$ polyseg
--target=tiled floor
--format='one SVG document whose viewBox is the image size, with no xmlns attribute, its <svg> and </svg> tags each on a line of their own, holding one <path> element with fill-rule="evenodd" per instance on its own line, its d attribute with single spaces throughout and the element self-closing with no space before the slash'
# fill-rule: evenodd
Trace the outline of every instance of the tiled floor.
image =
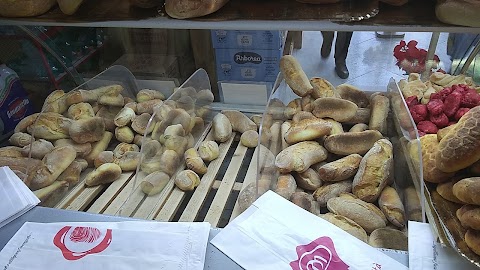
<svg viewBox="0 0 480 270">
<path fill-rule="evenodd" d="M 303 32 L 303 40 L 302 49 L 296 50 L 292 53 L 300 62 L 308 77 L 318 76 L 327 79 L 335 86 L 342 83 L 349 83 L 358 87 L 363 90 L 374 91 L 386 91 L 386 87 L 391 77 L 397 80 L 407 77 L 403 71 L 398 68 L 395 64 L 395 59 L 393 55 L 393 49 L 402 39 L 406 41 L 414 40 L 418 41 L 417 48 L 421 48 L 428 49 L 431 37 L 431 33 L 405 33 L 405 37 L 401 38 L 377 38 L 375 32 L 354 32 L 349 49 L 347 57 L 347 64 L 350 74 L 349 78 L 344 80 L 338 77 L 335 72 L 334 68 L 333 47 L 330 56 L 326 59 L 320 58 L 320 49 L 322 42 L 322 36 L 320 32 Z M 437 47 L 436 53 L 441 60 L 441 68 L 448 70 L 451 64 L 450 57 L 446 55 L 447 41 L 447 33 L 441 33 Z"/>
</svg>

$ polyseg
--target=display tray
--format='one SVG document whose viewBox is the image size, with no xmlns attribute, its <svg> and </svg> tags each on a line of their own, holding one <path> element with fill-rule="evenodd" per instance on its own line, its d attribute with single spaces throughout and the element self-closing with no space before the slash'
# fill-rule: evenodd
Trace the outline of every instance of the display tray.
<svg viewBox="0 0 480 270">
<path fill-rule="evenodd" d="M 219 144 L 220 153 L 219 158 L 211 162 L 208 166 L 208 171 L 201 179 L 200 185 L 193 192 L 184 192 L 174 186 L 171 180 L 162 193 L 152 196 L 147 196 L 139 190 L 140 180 L 134 188 L 134 173 L 123 173 L 120 179 L 108 185 L 93 187 L 85 187 L 82 182 L 74 188 L 55 208 L 102 214 L 117 215 L 142 219 L 165 221 L 208 221 L 215 227 L 223 227 L 240 213 L 236 204 L 238 193 L 251 182 L 255 182 L 257 167 L 254 149 L 247 148 L 239 143 L 239 134 L 235 134 L 227 142 Z M 203 141 L 212 139 L 211 125 L 207 125 L 195 147 Z M 134 195 L 129 198 L 130 194 Z"/>
</svg>

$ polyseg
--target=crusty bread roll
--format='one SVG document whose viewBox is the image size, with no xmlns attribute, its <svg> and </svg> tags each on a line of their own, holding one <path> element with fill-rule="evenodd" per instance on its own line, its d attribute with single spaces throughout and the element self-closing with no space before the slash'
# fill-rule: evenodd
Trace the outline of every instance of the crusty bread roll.
<svg viewBox="0 0 480 270">
<path fill-rule="evenodd" d="M 49 10 L 56 4 L 56 0 L 20 0 L 10 1 L 4 0 L 0 2 L 0 15 L 4 17 L 31 17 L 40 15 L 45 13 Z"/>
<path fill-rule="evenodd" d="M 122 172 L 121 168 L 117 164 L 111 163 L 105 163 L 94 170 L 88 174 L 85 178 L 85 185 L 88 186 L 95 186 L 103 184 L 107 184 L 113 182 L 119 178 Z"/>
<path fill-rule="evenodd" d="M 57 113 L 62 114 L 68 109 L 68 107 L 65 101 L 65 92 L 62 90 L 56 90 L 54 91 L 53 91 L 46 97 L 42 108 L 42 112 L 53 112 Z"/>
<path fill-rule="evenodd" d="M 299 191 L 293 193 L 290 199 L 292 203 L 293 203 L 307 211 L 308 211 L 316 215 L 320 214 L 320 209 L 317 202 L 316 202 L 311 194 L 305 192 Z"/>
<path fill-rule="evenodd" d="M 180 19 L 199 17 L 207 15 L 215 12 L 225 5 L 229 0 L 220 0 L 216 1 L 204 0 L 165 0 L 165 9 L 167 14 L 173 18 Z"/>
<path fill-rule="evenodd" d="M 437 164 L 436 159 L 437 153 L 439 150 L 439 144 L 437 140 L 437 135 L 433 134 L 428 134 L 421 137 L 420 138 L 421 151 L 422 155 L 423 168 L 423 172 L 424 180 L 428 182 L 435 183 L 440 183 L 448 181 L 454 174 L 453 172 L 449 173 L 444 172 L 438 169 L 436 165 Z"/>
<path fill-rule="evenodd" d="M 312 90 L 311 96 L 315 99 L 317 99 L 323 97 L 339 97 L 338 93 L 336 91 L 335 87 L 327 80 L 323 78 L 318 77 L 314 77 L 310 79 L 310 82 L 313 87 L 313 92 Z"/>
<path fill-rule="evenodd" d="M 317 172 L 311 168 L 310 168 L 305 171 L 306 172 L 296 173 L 295 172 L 294 177 L 299 187 L 305 190 L 311 191 L 315 191 L 317 189 L 321 186 L 322 186 L 322 182 Z"/>
<path fill-rule="evenodd" d="M 94 161 L 98 154 L 106 150 L 113 136 L 114 135 L 110 132 L 106 131 L 103 135 L 101 140 L 98 141 L 92 144 L 90 153 L 84 157 L 87 162 L 88 162 L 89 166 L 93 166 L 94 165 Z"/>
<path fill-rule="evenodd" d="M 163 103 L 163 101 L 159 99 L 154 99 L 146 101 L 137 103 L 137 114 L 147 113 L 152 114 L 154 113 L 154 108 L 157 106 L 161 106 Z"/>
<path fill-rule="evenodd" d="M 359 167 L 362 157 L 357 154 L 352 154 L 332 162 L 327 163 L 319 168 L 318 173 L 321 180 L 329 182 L 336 182 L 345 180 L 353 177 L 356 173 Z"/>
<path fill-rule="evenodd" d="M 58 139 L 69 138 L 69 130 L 74 121 L 68 118 L 64 117 L 61 114 L 50 112 L 39 114 L 38 118 L 30 125 L 27 128 L 28 133 L 37 138 L 49 140 L 54 140 Z"/>
<path fill-rule="evenodd" d="M 453 194 L 461 201 L 468 204 L 480 205 L 480 196 L 477 195 L 480 193 L 480 177 L 472 177 L 468 178 L 464 178 L 453 185 Z"/>
<path fill-rule="evenodd" d="M 0 156 L 3 157 L 28 157 L 28 154 L 26 155 L 23 154 L 23 148 L 22 148 L 15 146 L 6 146 L 0 148 Z"/>
<path fill-rule="evenodd" d="M 371 233 L 369 237 L 368 244 L 374 247 L 378 248 L 382 248 L 398 250 L 408 251 L 408 240 L 407 235 L 403 232 L 395 229 L 389 228 L 380 228 L 375 230 Z"/>
<path fill-rule="evenodd" d="M 160 171 L 156 171 L 146 176 L 140 184 L 141 189 L 146 195 L 151 196 L 160 193 L 165 187 L 168 183 L 170 179 L 170 177 L 166 174 L 165 173 Z"/>
<path fill-rule="evenodd" d="M 313 91 L 313 87 L 310 82 L 307 76 L 303 70 L 300 64 L 294 56 L 288 55 L 284 55 L 280 60 L 280 70 L 284 77 L 285 81 L 295 94 L 301 97 L 308 95 Z"/>
<path fill-rule="evenodd" d="M 322 119 L 314 118 L 316 119 L 304 119 L 297 122 L 293 122 L 290 127 L 287 131 L 284 137 L 285 141 L 289 144 L 294 144 L 303 141 L 314 140 L 330 134 L 332 128 L 332 124 Z"/>
<path fill-rule="evenodd" d="M 54 145 L 49 141 L 41 139 L 36 141 L 35 141 L 31 144 L 24 147 L 23 147 L 21 151 L 23 156 L 27 157 L 31 157 L 37 159 L 43 159 L 43 157 L 54 149 Z"/>
<path fill-rule="evenodd" d="M 92 149 L 92 144 L 90 143 L 85 143 L 81 144 L 77 143 L 70 139 L 59 139 L 54 142 L 54 145 L 55 147 L 66 146 L 68 145 L 73 147 L 76 151 L 77 153 L 77 157 L 84 157 L 90 153 Z"/>
<path fill-rule="evenodd" d="M 350 128 L 349 132 L 359 132 L 364 131 L 368 129 L 368 125 L 367 125 L 363 123 L 360 123 L 356 124 Z"/>
<path fill-rule="evenodd" d="M 378 197 L 392 176 L 393 164 L 393 147 L 390 141 L 383 139 L 379 139 L 365 155 L 360 162 L 359 168 L 354 178 L 352 189 L 354 194 L 359 198 L 367 202 L 374 202 Z"/>
<path fill-rule="evenodd" d="M 480 159 L 480 151 L 477 150 L 480 148 L 480 106 L 478 106 L 473 108 L 464 115 L 455 126 L 440 142 L 438 146 L 438 151 L 436 155 L 436 165 L 439 170 L 446 172 L 454 172 L 465 168 L 471 165 Z"/>
<path fill-rule="evenodd" d="M 257 127 L 255 123 L 246 116 L 246 115 L 239 111 L 235 110 L 222 110 L 221 113 L 226 116 L 229 120 L 232 126 L 233 131 L 237 131 L 238 132 L 243 133 L 249 130 L 253 130 L 256 131 Z"/>
<path fill-rule="evenodd" d="M 467 230 L 466 234 L 465 235 L 465 241 L 467 245 L 472 251 L 478 255 L 480 255 L 480 231 L 472 230 Z"/>
<path fill-rule="evenodd" d="M 176 186 L 180 189 L 184 191 L 191 191 L 195 189 L 200 183 L 200 178 L 194 171 L 190 170 L 183 170 L 176 175 L 174 181 Z"/>
<path fill-rule="evenodd" d="M 327 205 L 328 209 L 335 214 L 344 216 L 354 221 L 362 227 L 368 234 L 379 228 L 386 227 L 387 220 L 383 213 L 373 204 L 364 201 L 347 194 L 343 194 L 338 197 L 332 198 L 328 200 Z"/>
<path fill-rule="evenodd" d="M 21 132 L 16 132 L 10 136 L 9 141 L 13 146 L 23 147 L 30 144 L 31 143 L 33 139 L 31 135 L 27 133 Z"/>
<path fill-rule="evenodd" d="M 76 156 L 76 152 L 74 148 L 70 146 L 63 146 L 61 147 L 57 147 L 43 157 L 41 164 L 34 169 L 28 176 L 28 183 L 30 183 L 30 187 L 33 191 L 51 185 L 66 168 L 75 160 Z"/>
<path fill-rule="evenodd" d="M 379 131 L 373 130 L 366 130 L 361 132 L 351 132 L 332 135 L 329 136 L 325 139 L 324 144 L 325 148 L 330 152 L 339 155 L 344 155 L 357 154 L 361 155 L 365 154 L 369 150 L 370 150 L 374 143 L 383 137 Z"/>
<path fill-rule="evenodd" d="M 280 173 L 288 173 L 292 171 L 302 172 L 308 169 L 311 165 L 322 161 L 327 158 L 327 152 L 324 147 L 317 142 L 313 141 L 304 141 L 290 146 L 283 150 L 276 156 L 275 160 L 275 164 L 279 169 Z"/>
<path fill-rule="evenodd" d="M 356 112 L 354 117 L 343 123 L 350 124 L 360 124 L 358 123 L 368 124 L 371 116 L 371 110 L 368 108 L 358 108 Z"/>
<path fill-rule="evenodd" d="M 405 211 L 404 206 L 397 192 L 394 188 L 388 186 L 384 188 L 379 197 L 378 202 L 379 207 L 385 215 L 388 220 L 394 225 L 401 228 L 405 226 Z"/>
<path fill-rule="evenodd" d="M 135 111 L 129 107 L 123 107 L 115 117 L 114 120 L 114 124 L 118 127 L 122 127 L 128 125 L 133 119 L 136 115 Z"/>
<path fill-rule="evenodd" d="M 336 90 L 339 95 L 342 99 L 348 100 L 355 103 L 359 108 L 365 108 L 369 106 L 370 102 L 369 98 L 364 91 L 363 91 L 352 85 L 348 84 L 341 84 L 336 87 Z"/>
<path fill-rule="evenodd" d="M 284 174 L 286 175 L 281 175 L 279 176 L 274 189 L 274 192 L 283 197 L 289 200 L 295 191 L 297 187 L 296 181 L 292 175 L 290 174 Z"/>
<path fill-rule="evenodd" d="M 337 197 L 341 194 L 343 193 L 347 193 L 351 192 L 352 188 L 352 181 L 350 180 L 346 180 L 342 181 L 328 184 L 326 184 L 320 187 L 313 193 L 314 199 L 318 202 L 321 207 L 325 207 L 327 205 L 327 201 L 332 198 Z"/>
<path fill-rule="evenodd" d="M 83 118 L 73 122 L 69 129 L 69 134 L 72 140 L 76 142 L 81 144 L 86 143 L 90 143 L 95 142 L 101 140 L 105 131 L 105 123 L 103 118 L 97 117 L 91 117 L 87 118 Z"/>
<path fill-rule="evenodd" d="M 67 117 L 68 117 L 74 120 L 78 120 L 80 119 L 94 117 L 95 115 L 93 108 L 90 103 L 85 103 L 81 102 L 83 103 L 72 104 L 68 109 L 67 113 Z"/>
<path fill-rule="evenodd" d="M 134 131 L 142 135 L 149 134 L 152 132 L 155 126 L 155 122 L 154 118 L 149 124 L 150 118 L 151 120 L 151 115 L 147 113 L 142 113 L 144 114 L 139 115 L 134 118 L 132 122 L 131 127 Z"/>
<path fill-rule="evenodd" d="M 96 116 L 99 117 L 103 118 L 105 123 L 105 129 L 111 132 L 113 132 L 116 127 L 114 121 L 115 117 L 122 108 L 121 107 L 111 106 L 101 106 L 100 109 L 96 112 Z M 95 112 L 95 107 L 94 110 Z"/>
<path fill-rule="evenodd" d="M 453 185 L 459 180 L 452 180 L 450 181 L 438 184 L 436 188 L 436 190 L 439 194 L 440 196 L 446 200 L 456 203 L 463 204 L 463 202 L 461 201 L 454 195 L 453 190 Z"/>
<path fill-rule="evenodd" d="M 71 15 L 75 13 L 83 2 L 85 1 L 83 0 L 57 0 L 60 8 L 63 13 L 67 15 Z"/>
<path fill-rule="evenodd" d="M 316 117 L 321 118 L 331 118 L 339 122 L 345 122 L 353 118 L 357 112 L 358 106 L 354 103 L 350 101 L 339 98 L 331 97 L 327 97 L 323 98 L 319 98 L 315 100 L 313 104 L 314 108 L 312 112 Z"/>
<path fill-rule="evenodd" d="M 319 216 L 321 217 L 327 221 L 335 225 L 353 236 L 364 242 L 368 242 L 368 237 L 366 231 L 359 225 L 354 221 L 346 217 L 339 215 L 338 215 L 331 213 L 327 213 Z"/>
<path fill-rule="evenodd" d="M 406 215 L 408 218 L 408 220 L 419 221 L 417 222 L 422 222 L 423 218 L 422 214 L 422 209 L 419 197 L 414 186 L 408 186 L 404 191 L 404 199 L 405 205 Z"/>
<path fill-rule="evenodd" d="M 371 104 L 371 115 L 369 123 L 369 129 L 376 130 L 380 131 L 382 134 L 386 135 L 387 131 L 387 119 L 390 108 L 390 103 L 389 98 L 382 95 L 377 95 L 372 97 Z"/>
<path fill-rule="evenodd" d="M 480 3 L 476 0 L 439 0 L 437 2 L 435 10 L 437 18 L 441 21 L 445 23 L 457 25 L 469 26 L 474 27 L 480 27 L 480 22 L 478 19 L 478 14 L 480 11 Z"/>
</svg>

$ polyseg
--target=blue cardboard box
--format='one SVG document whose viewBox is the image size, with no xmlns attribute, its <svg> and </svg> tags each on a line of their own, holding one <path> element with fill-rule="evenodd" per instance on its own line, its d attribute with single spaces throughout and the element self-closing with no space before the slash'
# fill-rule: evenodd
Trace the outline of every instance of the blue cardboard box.
<svg viewBox="0 0 480 270">
<path fill-rule="evenodd" d="M 269 82 L 274 82 L 278 76 L 279 70 L 279 62 L 283 52 L 282 48 L 274 50 L 258 50 L 236 49 L 216 49 L 215 52 L 217 77 L 218 81 L 246 81 Z"/>
<path fill-rule="evenodd" d="M 286 35 L 286 31 L 274 31 L 230 30 L 211 30 L 211 34 L 213 46 L 213 48 L 217 49 L 234 48 L 257 49 L 270 50 L 275 50 L 279 49 L 284 46 Z"/>
</svg>

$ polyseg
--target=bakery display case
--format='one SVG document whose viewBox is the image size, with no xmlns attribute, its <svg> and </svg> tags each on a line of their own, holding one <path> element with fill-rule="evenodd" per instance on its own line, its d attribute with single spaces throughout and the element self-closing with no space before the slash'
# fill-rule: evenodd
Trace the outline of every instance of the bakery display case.
<svg viewBox="0 0 480 270">
<path fill-rule="evenodd" d="M 357 229 L 348 231 L 367 243 L 372 232 L 401 235 L 402 244 L 381 247 L 406 251 L 407 221 L 428 222 L 443 244 L 453 247 L 460 254 L 478 267 L 480 260 L 475 252 L 476 228 L 464 214 L 475 210 L 476 198 L 454 202 L 445 197 L 455 193 L 454 184 L 464 178 L 475 179 L 475 168 L 466 167 L 432 176 L 432 168 L 436 169 L 436 150 L 447 133 L 443 128 L 461 124 L 460 119 L 477 105 L 480 80 L 478 68 L 479 30 L 468 17 L 458 22 L 443 10 L 445 1 L 414 1 L 398 6 L 375 0 L 348 1 L 319 5 L 290 0 L 274 1 L 218 1 L 217 5 L 181 14 L 171 1 L 79 1 L 71 7 L 59 0 L 20 14 L 0 12 L 0 61 L 17 73 L 32 107 L 5 134 L 1 151 L 2 166 L 15 163 L 15 158 L 23 159 L 16 172 L 40 198 L 44 207 L 161 221 L 206 221 L 222 229 L 267 190 L 272 190 L 301 207 L 341 227 L 347 222 Z M 351 76 L 343 80 L 335 70 L 337 54 L 334 44 L 325 58 L 321 48 L 328 31 L 354 33 L 345 60 Z M 437 119 L 435 102 L 447 103 L 447 95 L 437 100 L 446 87 L 471 96 L 458 98 L 458 106 L 443 119 Z M 347 206 L 355 203 L 379 224 L 370 224 L 352 214 Z"/>
</svg>

